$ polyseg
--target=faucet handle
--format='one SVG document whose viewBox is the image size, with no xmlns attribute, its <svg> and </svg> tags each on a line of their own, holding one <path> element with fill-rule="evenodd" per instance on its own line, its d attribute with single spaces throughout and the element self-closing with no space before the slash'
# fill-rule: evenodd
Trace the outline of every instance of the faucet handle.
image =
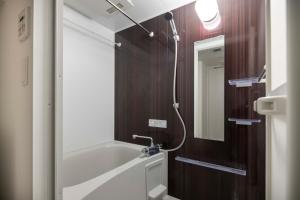
<svg viewBox="0 0 300 200">
<path fill-rule="evenodd" d="M 156 154 L 160 152 L 160 149 L 158 145 L 157 145 L 150 147 L 146 147 L 141 150 L 141 151 L 144 155 L 148 157 Z"/>
<path fill-rule="evenodd" d="M 149 152 L 149 148 L 145 147 L 147 148 L 144 148 L 140 151 L 144 154 L 148 154 Z"/>
</svg>

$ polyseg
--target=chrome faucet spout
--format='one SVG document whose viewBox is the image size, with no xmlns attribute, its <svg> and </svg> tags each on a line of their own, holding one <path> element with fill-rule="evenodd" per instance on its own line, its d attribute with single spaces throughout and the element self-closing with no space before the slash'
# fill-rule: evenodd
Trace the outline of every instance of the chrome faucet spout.
<svg viewBox="0 0 300 200">
<path fill-rule="evenodd" d="M 135 139 L 139 138 L 144 139 L 150 140 L 151 142 L 150 147 L 154 147 L 153 137 L 152 139 L 152 137 L 144 136 L 136 135 L 132 135 L 132 138 Z"/>
</svg>

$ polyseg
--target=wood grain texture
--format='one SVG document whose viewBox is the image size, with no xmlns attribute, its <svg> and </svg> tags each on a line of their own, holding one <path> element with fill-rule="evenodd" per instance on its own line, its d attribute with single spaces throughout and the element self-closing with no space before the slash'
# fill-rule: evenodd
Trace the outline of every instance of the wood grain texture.
<svg viewBox="0 0 300 200">
<path fill-rule="evenodd" d="M 265 131 L 264 118 L 254 113 L 252 105 L 255 99 L 264 95 L 264 85 L 259 84 L 249 88 L 236 88 L 228 85 L 228 80 L 232 79 L 256 76 L 261 72 L 265 63 L 264 1 L 258 0 L 219 0 L 222 17 L 222 25 L 214 31 L 208 31 L 203 28 L 194 10 L 194 3 L 184 6 L 173 11 L 176 25 L 181 38 L 179 45 L 177 93 L 181 113 L 187 125 L 187 139 L 183 148 L 176 152 L 169 154 L 169 193 L 183 200 L 265 200 Z M 116 68 L 115 97 L 115 139 L 140 144 L 146 144 L 139 140 L 135 141 L 130 138 L 132 134 L 139 134 L 152 136 L 156 143 L 161 143 L 166 148 L 174 147 L 179 144 L 182 138 L 182 128 L 176 116 L 172 106 L 172 87 L 174 52 L 174 44 L 168 22 L 161 15 L 143 23 L 146 28 L 155 32 L 155 38 L 149 38 L 136 26 L 124 30 L 116 34 L 116 42 L 122 42 L 122 48 L 116 48 L 115 64 Z M 225 121 L 225 142 L 212 141 L 193 138 L 194 118 L 194 85 L 194 66 L 193 42 L 216 36 L 221 34 L 225 34 L 225 117 L 262 119 L 263 123 L 252 126 L 238 126 L 230 122 Z M 181 163 L 174 160 L 176 155 L 213 163 L 247 170 L 247 176 L 244 177 Z M 168 120 L 168 129 L 148 128 L 149 118 Z"/>
</svg>

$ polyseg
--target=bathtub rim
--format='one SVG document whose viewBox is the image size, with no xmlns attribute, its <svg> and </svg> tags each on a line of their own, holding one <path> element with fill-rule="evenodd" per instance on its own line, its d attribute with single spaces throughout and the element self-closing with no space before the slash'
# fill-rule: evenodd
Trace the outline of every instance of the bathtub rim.
<svg viewBox="0 0 300 200">
<path fill-rule="evenodd" d="M 63 161 L 66 159 L 83 154 L 92 150 L 96 150 L 100 148 L 110 147 L 115 146 L 122 146 L 136 150 L 141 151 L 143 147 L 144 148 L 146 147 L 141 145 L 130 143 L 124 142 L 116 140 L 111 140 L 113 141 L 107 141 L 91 146 L 85 148 L 81 148 L 77 150 L 64 153 L 63 157 Z"/>
</svg>

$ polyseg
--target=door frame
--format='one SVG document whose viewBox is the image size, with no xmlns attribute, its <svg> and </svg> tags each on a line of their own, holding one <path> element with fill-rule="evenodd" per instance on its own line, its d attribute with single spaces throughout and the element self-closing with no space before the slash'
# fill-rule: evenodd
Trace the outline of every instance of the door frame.
<svg viewBox="0 0 300 200">
<path fill-rule="evenodd" d="M 42 0 L 33 0 L 33 24 L 32 29 L 33 33 L 33 88 L 32 113 L 33 111 L 32 122 L 33 136 L 32 143 L 32 188 L 33 200 L 53 200 L 53 163 L 54 157 L 53 153 L 54 145 L 54 91 L 53 85 L 54 67 L 54 56 L 53 52 L 54 46 L 53 42 L 54 24 L 53 20 L 54 16 L 54 1 L 48 0 L 40 1 Z"/>
<path fill-rule="evenodd" d="M 54 175 L 55 179 L 54 186 L 55 190 L 55 200 L 63 200 L 63 191 L 62 174 L 63 152 L 63 93 L 63 18 L 64 0 L 56 0 L 55 9 L 56 14 L 55 17 L 55 77 L 54 81 L 55 93 L 55 115 L 54 113 L 55 121 L 55 162 L 55 170 L 54 168 L 55 173 Z"/>
</svg>

